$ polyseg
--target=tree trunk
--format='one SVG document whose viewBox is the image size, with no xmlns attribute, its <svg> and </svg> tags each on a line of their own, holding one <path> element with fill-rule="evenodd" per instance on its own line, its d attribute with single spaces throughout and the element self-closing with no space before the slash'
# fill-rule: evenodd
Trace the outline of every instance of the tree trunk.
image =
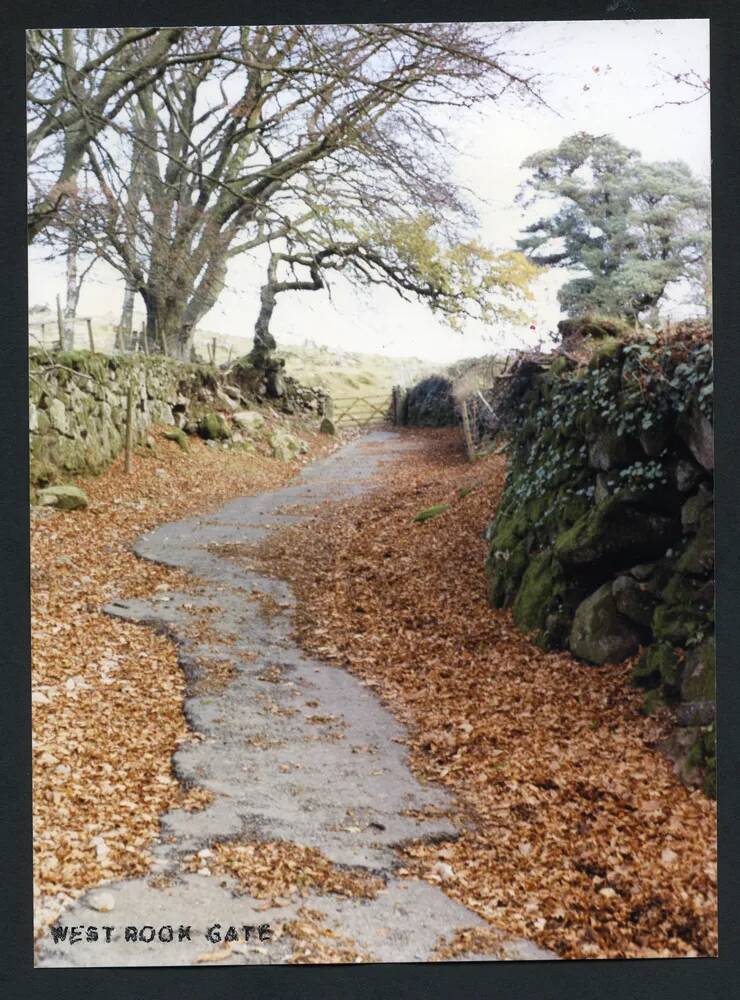
<svg viewBox="0 0 740 1000">
<path fill-rule="evenodd" d="M 143 125 L 138 117 L 134 115 L 134 130 L 131 151 L 131 166 L 128 182 L 127 198 L 124 214 L 124 235 L 126 251 L 131 260 L 138 260 L 136 249 L 137 223 L 140 224 L 140 208 L 143 184 L 143 159 L 141 143 L 144 132 Z M 129 278 L 126 282 L 119 327 L 120 331 L 120 346 L 125 351 L 131 351 L 133 347 L 132 329 L 133 325 L 133 311 L 137 287 L 133 279 Z"/>
<path fill-rule="evenodd" d="M 77 254 L 77 244 L 73 233 L 69 235 L 66 262 L 66 294 L 63 329 L 63 349 L 68 350 L 74 350 L 75 323 L 81 283 L 78 279 Z"/>
<path fill-rule="evenodd" d="M 271 354 L 276 348 L 277 344 L 269 329 L 270 323 L 276 302 L 276 294 L 274 288 L 274 273 L 268 272 L 268 282 L 262 286 L 260 298 L 262 303 L 255 327 L 253 348 L 249 356 L 252 363 L 255 367 L 264 368 L 268 366 Z"/>
<path fill-rule="evenodd" d="M 185 321 L 184 310 L 169 299 L 163 301 L 149 290 L 144 296 L 146 307 L 146 333 L 150 350 L 160 352 L 174 359 L 186 362 L 190 362 L 195 328 Z"/>
<path fill-rule="evenodd" d="M 120 348 L 124 351 L 132 351 L 132 338 L 133 310 L 136 291 L 135 287 L 127 281 L 125 288 L 120 321 L 119 326 Z"/>
</svg>

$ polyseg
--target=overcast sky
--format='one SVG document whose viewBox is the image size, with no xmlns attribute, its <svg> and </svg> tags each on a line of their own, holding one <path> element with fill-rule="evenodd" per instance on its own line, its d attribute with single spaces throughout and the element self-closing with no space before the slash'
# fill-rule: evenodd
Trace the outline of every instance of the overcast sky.
<svg viewBox="0 0 740 1000">
<path fill-rule="evenodd" d="M 550 108 L 509 100 L 464 114 L 457 109 L 450 130 L 460 152 L 455 164 L 458 180 L 475 191 L 482 223 L 481 240 L 499 248 L 511 248 L 522 226 L 521 210 L 513 201 L 524 175 L 519 166 L 524 158 L 537 150 L 557 145 L 564 136 L 580 130 L 596 134 L 609 133 L 650 160 L 684 160 L 699 176 L 710 177 L 709 98 L 689 104 L 665 104 L 694 96 L 671 79 L 674 74 L 693 69 L 705 78 L 709 76 L 709 23 L 705 20 L 532 22 L 514 39 L 519 61 L 542 75 L 541 90 Z M 535 340 L 554 328 L 561 315 L 555 296 L 567 275 L 554 269 L 539 280 L 527 323 L 515 330 L 469 324 L 462 333 L 452 331 L 420 304 L 406 304 L 387 288 L 365 294 L 336 281 L 330 299 L 326 292 L 284 294 L 279 297 L 271 328 L 280 343 L 302 343 L 306 338 L 336 348 L 447 360 L 486 353 L 532 341 L 529 322 L 536 323 Z M 200 327 L 224 335 L 251 336 L 257 312 L 261 269 L 238 257 L 229 271 L 228 285 L 216 307 L 203 319 Z M 119 318 L 123 288 L 113 269 L 97 264 L 83 286 L 78 314 Z M 56 292 L 64 296 L 64 262 L 40 262 L 41 250 L 31 248 L 29 266 L 29 305 L 53 303 Z"/>
</svg>

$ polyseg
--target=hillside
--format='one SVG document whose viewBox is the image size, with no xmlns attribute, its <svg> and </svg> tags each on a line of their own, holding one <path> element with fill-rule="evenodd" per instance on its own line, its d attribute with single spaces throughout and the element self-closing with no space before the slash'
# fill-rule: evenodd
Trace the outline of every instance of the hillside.
<svg viewBox="0 0 740 1000">
<path fill-rule="evenodd" d="M 388 395 L 393 385 L 409 386 L 425 375 L 439 369 L 439 364 L 410 357 L 397 358 L 374 354 L 336 350 L 306 340 L 303 345 L 287 345 L 277 351 L 277 356 L 286 360 L 286 372 L 303 383 L 321 388 L 336 397 Z M 204 362 L 210 359 L 212 346 L 215 339 L 217 364 L 224 364 L 247 353 L 252 347 L 252 337 L 234 337 L 199 328 L 194 337 L 195 350 Z M 29 346 L 52 348 L 58 341 L 56 316 L 51 309 L 35 307 L 29 317 Z M 116 317 L 110 314 L 92 317 L 92 326 L 95 350 L 107 354 L 114 353 Z M 75 335 L 75 349 L 86 349 L 90 346 L 85 320 L 78 320 Z M 134 314 L 134 328 L 141 329 L 144 315 Z"/>
</svg>

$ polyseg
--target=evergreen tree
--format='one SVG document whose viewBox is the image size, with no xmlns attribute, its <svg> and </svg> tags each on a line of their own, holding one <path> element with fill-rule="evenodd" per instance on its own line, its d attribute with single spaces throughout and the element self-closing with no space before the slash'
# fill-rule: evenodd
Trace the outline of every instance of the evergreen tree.
<svg viewBox="0 0 740 1000">
<path fill-rule="evenodd" d="M 558 293 L 561 308 L 571 316 L 600 313 L 636 320 L 640 314 L 656 308 L 669 286 L 683 280 L 698 286 L 704 281 L 710 252 L 710 194 L 708 185 L 694 175 L 683 161 L 644 162 L 637 150 L 627 148 L 611 137 L 578 133 L 563 140 L 557 148 L 540 151 L 525 160 L 521 166 L 532 171 L 517 197 L 526 206 L 547 197 L 559 201 L 554 212 L 527 226 L 518 246 L 539 264 L 580 269 L 584 273 L 565 283 Z"/>
</svg>

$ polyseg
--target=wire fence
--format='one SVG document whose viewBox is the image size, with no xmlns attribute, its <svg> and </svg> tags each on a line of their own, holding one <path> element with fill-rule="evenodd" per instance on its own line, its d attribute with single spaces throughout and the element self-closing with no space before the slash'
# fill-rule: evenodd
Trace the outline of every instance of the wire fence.
<svg viewBox="0 0 740 1000">
<path fill-rule="evenodd" d="M 65 333 L 65 324 L 62 318 L 29 319 L 28 326 L 29 346 L 51 350 L 65 349 L 86 350 L 107 355 L 128 354 L 160 355 L 164 353 L 163 346 L 148 336 L 143 322 L 132 329 L 123 331 L 120 326 L 85 316 L 77 316 L 69 333 Z M 195 360 L 216 365 L 228 364 L 249 350 L 251 343 L 247 338 L 223 338 L 196 331 L 193 347 Z"/>
</svg>

